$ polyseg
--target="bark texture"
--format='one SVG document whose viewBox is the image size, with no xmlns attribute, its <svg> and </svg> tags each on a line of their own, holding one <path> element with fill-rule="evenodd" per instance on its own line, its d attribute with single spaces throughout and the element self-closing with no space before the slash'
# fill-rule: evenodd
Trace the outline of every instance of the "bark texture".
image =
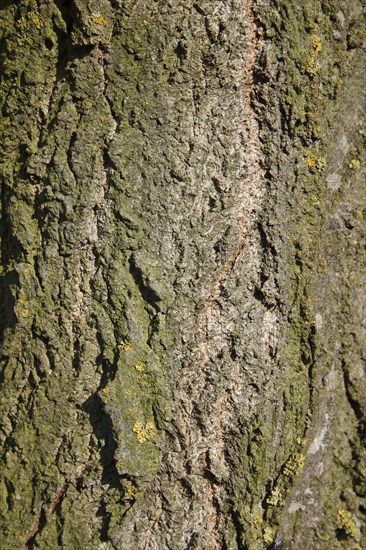
<svg viewBox="0 0 366 550">
<path fill-rule="evenodd" d="M 365 198 L 364 60 L 365 20 L 360 0 L 99 0 L 2 0 L 0 4 L 1 52 L 1 319 L 1 494 L 2 549 L 168 550 L 307 549 L 359 549 L 365 544 L 366 481 L 365 446 L 366 377 L 364 368 Z"/>
</svg>

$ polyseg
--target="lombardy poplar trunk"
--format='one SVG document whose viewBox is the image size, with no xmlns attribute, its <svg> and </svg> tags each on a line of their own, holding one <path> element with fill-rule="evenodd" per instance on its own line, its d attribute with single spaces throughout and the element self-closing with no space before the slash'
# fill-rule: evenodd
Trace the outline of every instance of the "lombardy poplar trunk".
<svg viewBox="0 0 366 550">
<path fill-rule="evenodd" d="M 364 363 L 365 201 L 364 60 L 365 19 L 360 0 L 0 0 L 1 56 L 1 388 L 1 549 L 160 550 L 365 549 L 366 474 L 365 427 L 366 392 Z"/>
</svg>

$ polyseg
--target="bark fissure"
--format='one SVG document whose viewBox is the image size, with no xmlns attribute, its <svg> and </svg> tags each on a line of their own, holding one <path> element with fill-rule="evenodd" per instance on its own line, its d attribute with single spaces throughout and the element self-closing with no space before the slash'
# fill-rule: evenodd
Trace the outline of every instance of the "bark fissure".
<svg viewBox="0 0 366 550">
<path fill-rule="evenodd" d="M 27 549 L 31 550 L 33 549 L 36 542 L 37 536 L 40 534 L 46 523 L 46 515 L 44 510 L 41 506 L 41 510 L 36 520 L 35 526 L 34 527 L 28 539 L 27 540 L 25 545 Z"/>
</svg>

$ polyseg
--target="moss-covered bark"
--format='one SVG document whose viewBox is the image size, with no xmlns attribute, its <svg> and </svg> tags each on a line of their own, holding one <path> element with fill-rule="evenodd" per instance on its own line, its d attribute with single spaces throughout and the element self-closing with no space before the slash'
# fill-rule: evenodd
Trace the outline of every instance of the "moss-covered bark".
<svg viewBox="0 0 366 550">
<path fill-rule="evenodd" d="M 4 0 L 1 4 L 1 283 L 1 495 L 2 549 L 180 549 L 343 548 L 361 549 L 365 540 L 365 429 L 364 310 L 365 214 L 363 181 L 366 159 L 362 120 L 365 103 L 362 71 L 366 30 L 361 2 L 307 0 L 300 4 L 291 0 L 89 0 Z"/>
</svg>

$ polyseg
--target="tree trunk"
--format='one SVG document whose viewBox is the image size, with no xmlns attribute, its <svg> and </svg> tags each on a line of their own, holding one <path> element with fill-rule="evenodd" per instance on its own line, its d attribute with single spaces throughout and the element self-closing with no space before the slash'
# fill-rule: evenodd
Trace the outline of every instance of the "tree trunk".
<svg viewBox="0 0 366 550">
<path fill-rule="evenodd" d="M 2 549 L 209 549 L 361 549 L 366 536 L 365 421 L 366 397 L 364 358 L 365 210 L 362 177 L 365 172 L 363 50 L 365 27 L 360 0 L 87 0 L 1 0 L 2 85 L 1 308 L 2 455 L 1 484 Z"/>
</svg>

